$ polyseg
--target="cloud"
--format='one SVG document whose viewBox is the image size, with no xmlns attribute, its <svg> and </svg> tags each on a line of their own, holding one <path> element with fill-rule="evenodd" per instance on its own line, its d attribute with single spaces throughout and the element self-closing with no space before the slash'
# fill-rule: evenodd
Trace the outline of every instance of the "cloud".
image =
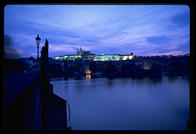
<svg viewBox="0 0 196 134">
<path fill-rule="evenodd" d="M 176 49 L 177 50 L 189 52 L 190 50 L 190 43 L 189 42 L 185 42 L 187 43 L 179 44 Z"/>
<path fill-rule="evenodd" d="M 5 35 L 4 38 L 4 54 L 5 58 L 14 59 L 20 58 L 20 56 L 19 52 L 15 49 L 14 48 L 16 45 L 11 36 L 9 35 Z"/>
<path fill-rule="evenodd" d="M 12 39 L 9 35 L 4 35 L 4 45 L 5 47 L 9 47 L 13 45 L 12 42 L 13 44 Z"/>
<path fill-rule="evenodd" d="M 4 49 L 5 55 L 5 57 L 9 59 L 16 59 L 20 58 L 20 56 L 18 52 L 19 51 L 14 50 L 16 49 L 10 48 L 6 48 Z"/>
<path fill-rule="evenodd" d="M 159 53 L 150 53 L 146 55 L 151 56 L 164 55 L 182 55 L 187 54 L 187 52 L 181 51 L 169 51 L 171 52 Z"/>
<path fill-rule="evenodd" d="M 74 48 L 72 46 L 68 45 L 50 45 L 49 48 L 50 52 L 57 51 L 70 52 L 74 52 Z"/>
<path fill-rule="evenodd" d="M 123 54 L 131 52 L 140 54 L 160 52 L 158 50 L 163 53 L 173 51 L 187 51 L 188 48 L 184 47 L 179 47 L 179 44 L 185 43 L 189 38 L 190 33 L 188 28 L 189 24 L 187 21 L 187 14 L 189 14 L 186 6 L 182 5 L 10 5 L 5 7 L 5 34 L 11 35 L 17 46 L 17 49 L 23 51 L 23 52 L 28 51 L 28 53 L 33 55 L 36 51 L 35 41 L 35 37 L 38 33 L 41 38 L 41 47 L 44 43 L 46 37 L 49 42 L 49 51 L 50 55 L 54 56 L 62 54 L 62 55 L 75 53 L 77 48 L 82 47 L 93 52 L 93 53 L 100 54 L 101 52 L 108 53 L 119 53 Z M 22 53 L 23 56 L 27 55 L 27 53 Z M 186 28 L 181 28 L 180 26 L 184 26 Z"/>
<path fill-rule="evenodd" d="M 189 12 L 182 12 L 184 13 L 179 13 L 172 16 L 171 19 L 171 23 L 175 25 L 180 27 L 183 26 L 189 26 L 190 22 L 190 16 Z"/>
<path fill-rule="evenodd" d="M 49 53 L 53 56 L 60 56 L 58 54 L 56 55 L 57 54 L 52 54 L 53 52 L 58 53 L 56 52 L 61 52 L 62 54 L 62 51 L 65 55 L 67 53 L 72 54 L 76 54 L 78 48 L 79 50 L 80 46 L 82 49 L 88 51 L 86 50 L 90 50 L 90 48 L 85 46 L 74 45 L 64 44 L 49 44 Z"/>
<path fill-rule="evenodd" d="M 165 36 L 149 36 L 151 37 L 147 37 L 146 40 L 147 42 L 157 44 L 164 44 L 168 43 L 171 39 L 169 37 Z"/>
</svg>

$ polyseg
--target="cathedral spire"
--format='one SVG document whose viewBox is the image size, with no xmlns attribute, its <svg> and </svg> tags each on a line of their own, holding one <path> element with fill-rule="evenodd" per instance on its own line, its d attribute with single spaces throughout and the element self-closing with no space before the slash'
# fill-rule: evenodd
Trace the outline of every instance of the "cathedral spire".
<svg viewBox="0 0 196 134">
<path fill-rule="evenodd" d="M 82 50 L 81 45 L 79 51 L 82 52 Z"/>
</svg>

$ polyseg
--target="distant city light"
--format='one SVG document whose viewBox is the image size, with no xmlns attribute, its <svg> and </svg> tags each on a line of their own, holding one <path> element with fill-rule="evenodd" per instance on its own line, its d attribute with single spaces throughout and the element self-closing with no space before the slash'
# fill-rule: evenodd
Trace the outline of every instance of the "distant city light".
<svg viewBox="0 0 196 134">
<path fill-rule="evenodd" d="M 151 64 L 144 62 L 144 66 L 143 69 L 146 70 L 150 70 L 151 68 Z"/>
<path fill-rule="evenodd" d="M 91 73 L 91 72 L 88 68 L 86 71 L 87 76 L 88 75 L 92 74 Z"/>
<path fill-rule="evenodd" d="M 83 51 L 81 47 L 79 50 L 77 48 L 77 54 L 67 55 L 61 56 L 57 56 L 56 55 L 55 60 L 75 60 L 79 59 L 87 61 L 91 60 L 94 61 L 112 61 L 127 60 L 132 60 L 134 58 L 133 53 L 125 55 L 115 54 L 107 54 L 101 53 L 101 55 L 97 55 L 93 54 L 89 51 Z"/>
<path fill-rule="evenodd" d="M 86 75 L 86 79 L 91 79 L 91 75 Z"/>
</svg>

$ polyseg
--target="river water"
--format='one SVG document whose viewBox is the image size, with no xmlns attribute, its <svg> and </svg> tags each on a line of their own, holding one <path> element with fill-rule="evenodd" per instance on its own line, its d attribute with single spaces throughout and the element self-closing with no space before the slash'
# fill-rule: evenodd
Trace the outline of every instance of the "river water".
<svg viewBox="0 0 196 134">
<path fill-rule="evenodd" d="M 53 84 L 54 88 L 54 93 L 64 99 L 67 100 L 70 105 L 71 112 L 69 126 L 71 126 L 72 130 L 187 130 L 187 121 L 189 118 L 189 108 L 190 98 L 189 80 L 183 77 L 177 77 L 173 78 L 167 77 L 162 77 L 162 79 L 158 79 L 154 80 L 147 78 L 141 79 L 123 78 L 109 79 L 105 78 L 87 79 L 82 79 L 78 80 L 72 79 L 64 80 L 64 78 L 55 78 L 51 79 L 51 83 Z"/>
</svg>

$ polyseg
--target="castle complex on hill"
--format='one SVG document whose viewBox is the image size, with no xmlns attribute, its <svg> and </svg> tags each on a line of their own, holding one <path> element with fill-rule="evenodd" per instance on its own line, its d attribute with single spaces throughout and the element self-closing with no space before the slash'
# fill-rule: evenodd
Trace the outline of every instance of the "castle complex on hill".
<svg viewBox="0 0 196 134">
<path fill-rule="evenodd" d="M 101 55 L 97 55 L 93 54 L 89 51 L 86 51 L 82 50 L 81 46 L 78 51 L 78 49 L 77 48 L 77 53 L 75 54 L 61 56 L 57 56 L 56 55 L 55 60 L 77 60 L 81 59 L 79 60 L 90 61 L 112 61 L 127 60 L 132 60 L 134 58 L 133 53 L 125 55 L 115 54 L 104 54 L 102 53 Z"/>
</svg>

